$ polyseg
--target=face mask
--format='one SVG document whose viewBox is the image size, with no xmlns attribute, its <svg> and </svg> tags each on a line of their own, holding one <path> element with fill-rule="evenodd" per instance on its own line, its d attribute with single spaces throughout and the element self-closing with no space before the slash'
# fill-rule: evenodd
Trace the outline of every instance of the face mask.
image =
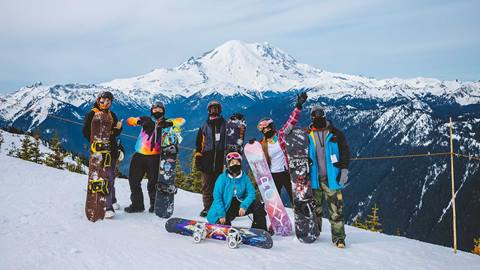
<svg viewBox="0 0 480 270">
<path fill-rule="evenodd" d="M 264 133 L 264 135 L 267 139 L 272 138 L 275 134 L 275 130 L 271 129 L 270 130 Z"/>
<path fill-rule="evenodd" d="M 239 174 L 241 170 L 241 165 L 235 164 L 237 165 L 233 165 L 228 168 L 229 173 L 235 176 Z"/>
<path fill-rule="evenodd" d="M 163 117 L 164 115 L 164 113 L 162 112 L 154 112 L 152 115 L 157 119 L 159 119 Z"/>
<path fill-rule="evenodd" d="M 327 124 L 326 118 L 322 117 L 317 117 L 313 118 L 313 126 L 316 128 L 325 128 Z"/>
</svg>

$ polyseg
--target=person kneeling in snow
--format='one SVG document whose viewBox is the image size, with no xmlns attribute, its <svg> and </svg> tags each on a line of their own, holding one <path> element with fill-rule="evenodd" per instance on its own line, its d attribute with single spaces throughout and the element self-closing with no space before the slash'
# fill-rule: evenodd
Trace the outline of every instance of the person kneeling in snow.
<svg viewBox="0 0 480 270">
<path fill-rule="evenodd" d="M 213 202 L 208 212 L 207 219 L 208 222 L 214 224 L 218 223 L 227 225 L 231 225 L 231 221 L 237 217 L 247 215 L 253 212 L 253 217 L 252 228 L 267 230 L 266 223 L 266 213 L 263 204 L 259 201 L 255 199 L 255 189 L 249 177 L 242 171 L 241 167 L 242 157 L 238 152 L 232 152 L 226 155 L 227 168 L 218 178 L 215 185 L 213 195 Z"/>
</svg>

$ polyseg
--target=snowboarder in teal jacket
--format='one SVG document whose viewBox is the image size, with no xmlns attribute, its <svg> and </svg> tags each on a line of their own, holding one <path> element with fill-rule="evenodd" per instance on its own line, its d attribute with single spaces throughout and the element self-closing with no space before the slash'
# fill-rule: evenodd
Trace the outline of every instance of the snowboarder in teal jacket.
<svg viewBox="0 0 480 270">
<path fill-rule="evenodd" d="M 207 219 L 208 222 L 214 224 L 218 223 L 227 225 L 231 225 L 231 221 L 237 217 L 247 215 L 251 213 L 253 214 L 252 228 L 256 228 L 266 230 L 266 213 L 263 204 L 256 199 L 255 189 L 249 177 L 242 171 L 241 166 L 242 158 L 240 154 L 236 152 L 232 152 L 226 155 L 227 168 L 218 178 L 215 185 L 213 194 L 214 200 L 208 212 Z"/>
</svg>

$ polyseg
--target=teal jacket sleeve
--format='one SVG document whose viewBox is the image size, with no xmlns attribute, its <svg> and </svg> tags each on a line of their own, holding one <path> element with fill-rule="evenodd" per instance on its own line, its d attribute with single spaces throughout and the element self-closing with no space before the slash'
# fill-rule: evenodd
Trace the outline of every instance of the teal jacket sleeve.
<svg viewBox="0 0 480 270">
<path fill-rule="evenodd" d="M 219 217 L 225 217 L 226 215 L 225 208 L 225 204 L 223 200 L 223 193 L 225 180 L 223 176 L 224 175 L 220 175 L 216 182 L 214 189 L 213 196 L 214 200 L 212 204 L 213 206 L 214 204 L 215 210 L 216 212 Z"/>
</svg>

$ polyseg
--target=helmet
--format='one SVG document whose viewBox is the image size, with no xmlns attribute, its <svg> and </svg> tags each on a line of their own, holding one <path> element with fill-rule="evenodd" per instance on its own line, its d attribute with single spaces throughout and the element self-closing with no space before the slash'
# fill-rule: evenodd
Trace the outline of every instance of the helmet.
<svg viewBox="0 0 480 270">
<path fill-rule="evenodd" d="M 113 94 L 111 92 L 107 91 L 105 91 L 101 92 L 98 96 L 97 99 L 103 98 L 107 98 L 111 100 L 113 100 Z"/>
<path fill-rule="evenodd" d="M 270 127 L 274 128 L 274 124 L 273 119 L 272 119 L 268 117 L 264 117 L 258 122 L 257 127 L 258 130 L 261 131 L 266 127 L 270 126 Z"/>
<path fill-rule="evenodd" d="M 154 108 L 162 108 L 165 112 L 165 107 L 163 103 L 161 102 L 155 102 L 151 107 L 150 111 L 151 110 L 152 112 Z"/>
<path fill-rule="evenodd" d="M 231 152 L 226 155 L 227 166 L 231 160 L 234 159 L 239 160 L 241 163 L 242 159 L 242 155 L 237 152 Z"/>
<path fill-rule="evenodd" d="M 312 117 L 325 117 L 325 111 L 323 107 L 318 105 L 315 105 L 311 107 L 310 113 Z"/>
<path fill-rule="evenodd" d="M 217 100 L 213 100 L 209 102 L 207 106 L 207 111 L 208 109 L 209 111 L 210 107 L 214 106 L 218 106 L 219 110 L 219 113 L 223 112 L 222 111 L 222 107 L 219 101 Z"/>
</svg>

